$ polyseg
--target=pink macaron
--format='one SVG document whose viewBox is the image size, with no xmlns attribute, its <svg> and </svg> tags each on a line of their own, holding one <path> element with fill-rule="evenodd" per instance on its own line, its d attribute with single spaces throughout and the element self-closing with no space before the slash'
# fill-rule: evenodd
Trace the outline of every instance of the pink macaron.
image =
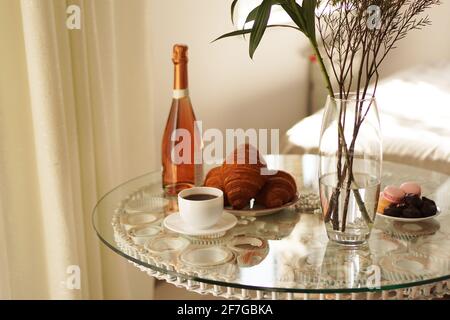
<svg viewBox="0 0 450 320">
<path fill-rule="evenodd" d="M 390 185 L 390 186 L 385 187 L 384 191 L 383 192 L 383 197 L 387 200 L 392 203 L 401 203 L 403 200 L 405 196 L 405 192 L 401 189 L 395 186 Z"/>
<path fill-rule="evenodd" d="M 406 193 L 408 195 L 415 195 L 420 197 L 421 195 L 421 188 L 419 184 L 415 182 L 404 182 L 400 187 L 400 189 Z"/>
</svg>

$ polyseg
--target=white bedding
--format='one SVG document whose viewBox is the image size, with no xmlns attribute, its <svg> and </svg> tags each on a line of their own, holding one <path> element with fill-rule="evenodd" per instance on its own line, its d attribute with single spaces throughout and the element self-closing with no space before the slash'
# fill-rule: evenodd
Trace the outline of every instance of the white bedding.
<svg viewBox="0 0 450 320">
<path fill-rule="evenodd" d="M 384 159 L 387 160 L 405 163 L 432 169 L 450 174 L 450 62 L 440 62 L 430 66 L 420 66 L 397 74 L 380 82 L 376 95 L 380 114 L 383 142 Z M 298 123 L 287 132 L 285 153 L 307 152 L 317 153 L 319 140 L 322 114 L 322 110 L 317 113 L 304 119 Z"/>
</svg>

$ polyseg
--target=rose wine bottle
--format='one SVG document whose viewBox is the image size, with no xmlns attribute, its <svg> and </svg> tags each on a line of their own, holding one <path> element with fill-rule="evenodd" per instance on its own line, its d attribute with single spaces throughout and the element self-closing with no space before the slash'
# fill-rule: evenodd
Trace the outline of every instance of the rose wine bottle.
<svg viewBox="0 0 450 320">
<path fill-rule="evenodd" d="M 184 45 L 175 45 L 173 49 L 174 77 L 174 86 L 172 103 L 165 129 L 162 142 L 163 187 L 167 195 L 173 196 L 178 194 L 181 190 L 201 184 L 203 171 L 202 164 L 202 144 L 200 131 L 196 119 L 189 96 L 188 85 L 188 73 L 187 69 L 188 59 L 187 55 L 188 47 Z"/>
</svg>

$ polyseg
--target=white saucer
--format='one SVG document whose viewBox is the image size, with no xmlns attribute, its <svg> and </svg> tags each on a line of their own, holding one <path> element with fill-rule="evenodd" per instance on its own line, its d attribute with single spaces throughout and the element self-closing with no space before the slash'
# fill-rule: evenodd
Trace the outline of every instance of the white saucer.
<svg viewBox="0 0 450 320">
<path fill-rule="evenodd" d="M 404 222 L 417 222 L 429 220 L 435 218 L 440 215 L 441 211 L 439 207 L 437 207 L 437 211 L 436 214 L 428 217 L 416 218 L 408 218 L 396 217 L 388 216 L 378 212 L 376 214 L 381 217 L 388 220 Z"/>
<path fill-rule="evenodd" d="M 201 246 L 189 248 L 182 253 L 181 252 L 180 259 L 181 261 L 189 265 L 196 267 L 204 267 L 215 266 L 227 263 L 233 258 L 233 253 L 228 249 L 224 247 L 220 246 L 209 246 L 207 247 Z"/>
<path fill-rule="evenodd" d="M 216 224 L 210 228 L 206 229 L 194 229 L 191 227 L 187 226 L 185 222 L 181 218 L 180 214 L 177 212 L 172 214 L 171 214 L 165 218 L 163 223 L 166 228 L 170 230 L 181 234 L 195 236 L 202 236 L 214 234 L 222 233 L 234 227 L 237 222 L 237 218 L 233 215 L 227 212 L 223 212 L 222 216 Z"/>
</svg>

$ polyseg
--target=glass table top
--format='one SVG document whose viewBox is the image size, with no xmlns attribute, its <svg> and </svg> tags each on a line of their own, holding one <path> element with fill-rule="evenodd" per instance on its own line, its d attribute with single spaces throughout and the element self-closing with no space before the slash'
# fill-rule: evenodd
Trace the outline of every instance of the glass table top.
<svg viewBox="0 0 450 320">
<path fill-rule="evenodd" d="M 161 172 L 153 172 L 136 178 L 117 187 L 105 195 L 96 205 L 93 215 L 93 223 L 98 236 L 108 247 L 129 260 L 150 269 L 176 277 L 216 285 L 254 290 L 311 293 L 339 293 L 406 288 L 450 279 L 450 176 L 432 171 L 384 161 L 382 186 L 414 180 L 422 185 L 423 195 L 435 200 L 442 213 L 432 220 L 411 223 L 388 220 L 378 216 L 368 244 L 360 247 L 347 247 L 337 245 L 328 241 L 319 206 L 317 176 L 318 157 L 313 155 L 266 156 L 269 168 L 286 170 L 296 178 L 301 200 L 295 205 L 280 212 L 261 217 L 238 217 L 238 224 L 224 235 L 213 235 L 206 237 L 186 236 L 169 231 L 163 227 L 163 218 L 177 211 L 177 199 L 165 197 L 161 185 Z"/>
</svg>

